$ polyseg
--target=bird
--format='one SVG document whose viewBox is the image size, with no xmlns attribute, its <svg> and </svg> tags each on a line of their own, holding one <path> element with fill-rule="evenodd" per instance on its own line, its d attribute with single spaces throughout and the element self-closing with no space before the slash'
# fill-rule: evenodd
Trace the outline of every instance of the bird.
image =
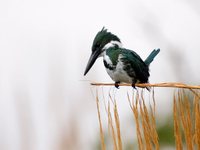
<svg viewBox="0 0 200 150">
<path fill-rule="evenodd" d="M 160 49 L 154 49 L 147 58 L 143 61 L 139 55 L 135 52 L 131 50 L 124 48 L 123 47 L 120 39 L 114 34 L 113 34 L 103 27 L 96 35 L 93 41 L 92 48 L 92 52 L 89 59 L 85 70 L 84 75 L 85 76 L 99 57 L 103 57 L 103 62 L 105 67 L 108 74 L 115 83 L 115 87 L 118 88 L 120 83 L 130 83 L 134 89 L 136 83 L 149 83 L 149 67 L 151 63 L 154 59 L 156 55 L 160 52 Z M 146 88 L 149 90 L 148 86 Z"/>
</svg>

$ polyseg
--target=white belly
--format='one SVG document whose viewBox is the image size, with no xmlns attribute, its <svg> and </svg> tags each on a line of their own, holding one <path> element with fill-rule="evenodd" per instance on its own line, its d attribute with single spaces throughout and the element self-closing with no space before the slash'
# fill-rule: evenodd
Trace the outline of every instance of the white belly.
<svg viewBox="0 0 200 150">
<path fill-rule="evenodd" d="M 116 82 L 121 81 L 119 82 L 132 83 L 132 78 L 129 77 L 127 73 L 123 70 L 123 64 L 122 62 L 118 62 L 117 67 L 116 65 L 116 69 L 112 70 L 106 68 L 106 70 L 109 75 L 112 79 L 113 80 Z"/>
<path fill-rule="evenodd" d="M 118 62 L 115 69 L 111 70 L 107 68 L 106 69 L 107 72 L 113 81 L 118 82 L 131 83 L 133 82 L 131 77 L 123 70 L 123 66 L 124 66 L 123 62 L 121 62 L 122 55 L 119 55 Z M 112 63 L 112 62 L 108 56 L 104 54 L 103 58 L 107 63 L 108 64 L 113 67 L 114 67 Z"/>
</svg>

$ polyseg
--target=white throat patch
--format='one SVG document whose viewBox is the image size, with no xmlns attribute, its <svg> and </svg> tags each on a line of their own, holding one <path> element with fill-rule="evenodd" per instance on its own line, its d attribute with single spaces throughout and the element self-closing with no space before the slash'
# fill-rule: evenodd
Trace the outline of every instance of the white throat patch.
<svg viewBox="0 0 200 150">
<path fill-rule="evenodd" d="M 103 47 L 103 50 L 105 50 L 109 48 L 114 47 L 116 45 L 120 48 L 122 48 L 122 43 L 121 43 L 117 41 L 112 41 L 108 43 Z"/>
</svg>

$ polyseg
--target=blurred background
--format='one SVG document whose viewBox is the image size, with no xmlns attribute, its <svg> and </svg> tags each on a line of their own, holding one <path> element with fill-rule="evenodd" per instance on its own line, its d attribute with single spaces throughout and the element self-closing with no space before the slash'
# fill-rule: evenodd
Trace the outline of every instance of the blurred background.
<svg viewBox="0 0 200 150">
<path fill-rule="evenodd" d="M 135 51 L 144 59 L 145 59 L 154 48 L 160 48 L 161 51 L 150 67 L 151 73 L 150 82 L 181 82 L 199 85 L 200 64 L 199 55 L 200 46 L 199 42 L 200 36 L 200 1 L 196 0 L 179 0 L 175 1 L 171 0 L 155 0 L 151 1 L 145 0 L 103 0 L 99 1 L 95 0 L 36 0 L 32 1 L 28 0 L 8 0 L 4 1 L 0 1 L 0 150 L 78 150 L 76 149 L 88 150 L 97 149 L 100 140 L 99 135 L 99 129 L 95 99 L 92 95 L 93 88 L 89 85 L 91 81 L 100 82 L 112 82 L 106 72 L 101 59 L 97 61 L 86 77 L 82 75 L 85 69 L 91 50 L 91 46 L 95 35 L 104 26 L 111 32 L 119 36 L 124 46 Z M 172 112 L 172 98 L 173 90 L 163 89 L 158 88 L 156 91 L 156 97 L 158 128 L 162 134 L 166 135 L 166 126 L 170 128 L 170 116 Z M 120 115 L 121 124 L 128 121 L 134 129 L 131 113 L 131 111 L 127 105 L 127 100 L 123 100 L 119 105 L 121 110 Z M 123 89 L 127 90 L 131 87 L 126 87 L 116 92 L 123 97 Z M 163 143 L 167 145 L 171 145 L 168 137 Z"/>
</svg>

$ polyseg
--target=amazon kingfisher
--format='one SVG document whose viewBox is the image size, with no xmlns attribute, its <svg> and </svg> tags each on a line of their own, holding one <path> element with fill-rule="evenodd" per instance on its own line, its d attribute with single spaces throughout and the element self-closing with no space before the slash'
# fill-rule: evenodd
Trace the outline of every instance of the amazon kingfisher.
<svg viewBox="0 0 200 150">
<path fill-rule="evenodd" d="M 135 84 L 138 83 L 148 83 L 148 79 L 150 75 L 149 72 L 149 66 L 151 62 L 152 62 L 154 58 L 160 51 L 160 49 L 154 49 L 147 58 L 146 58 L 144 62 L 137 53 L 131 50 L 122 47 L 122 45 L 120 39 L 115 35 L 110 32 L 108 32 L 103 26 L 103 29 L 97 33 L 97 34 L 94 39 L 92 47 L 92 52 L 85 70 L 84 75 L 86 75 L 91 68 L 95 62 L 97 58 L 102 57 L 103 57 L 103 62 L 107 72 L 112 79 L 115 83 L 115 87 L 119 89 L 119 83 L 122 82 L 127 83 L 131 83 L 133 88 L 135 88 Z"/>
</svg>

